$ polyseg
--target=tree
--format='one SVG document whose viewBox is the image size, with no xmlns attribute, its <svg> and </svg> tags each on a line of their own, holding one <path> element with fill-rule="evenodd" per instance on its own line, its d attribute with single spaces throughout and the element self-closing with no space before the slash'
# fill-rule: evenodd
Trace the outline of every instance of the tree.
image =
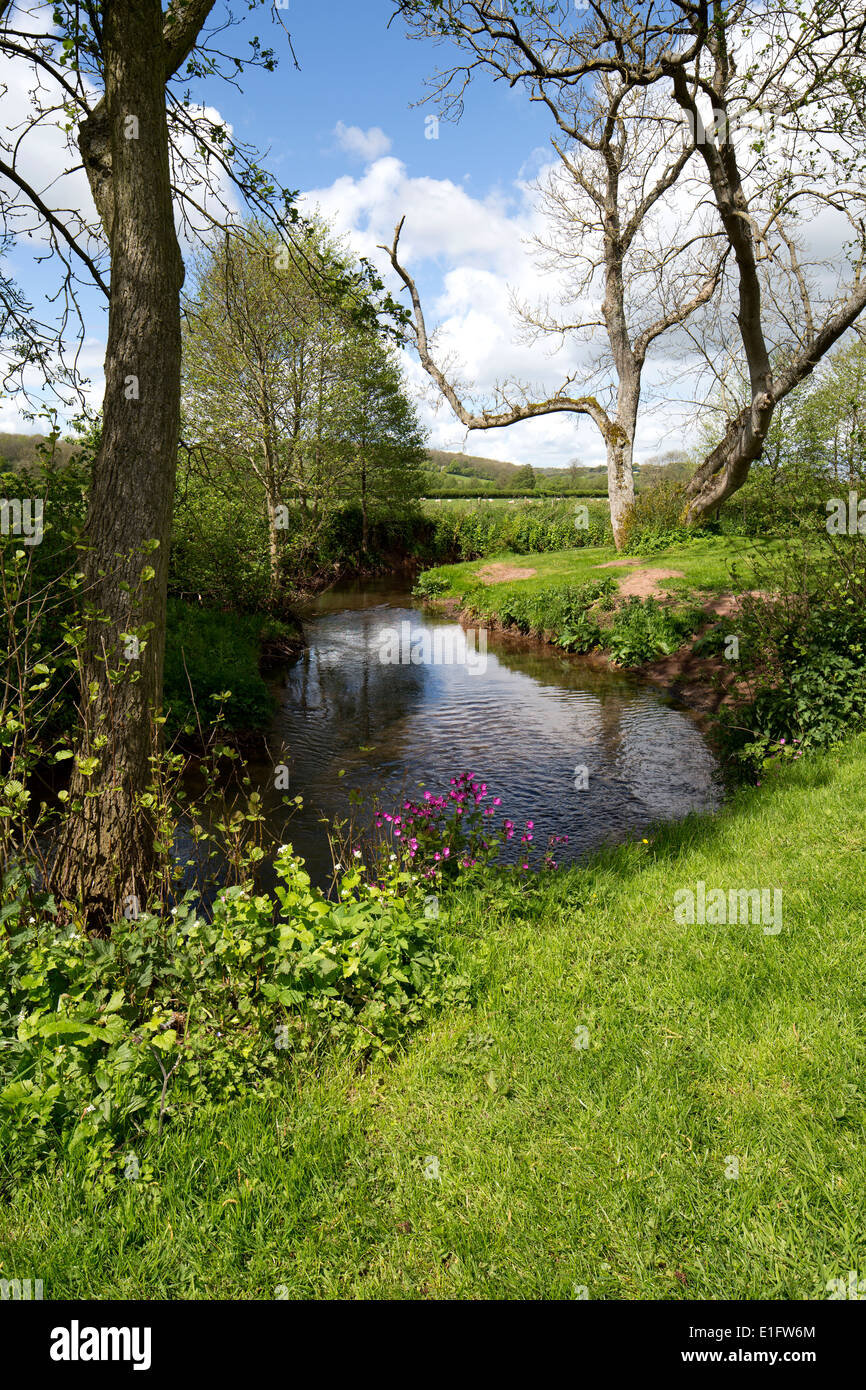
<svg viewBox="0 0 866 1390">
<path fill-rule="evenodd" d="M 196 261 L 193 290 L 185 316 L 183 393 L 185 431 L 191 467 L 256 508 L 264 504 L 267 516 L 271 608 L 282 607 L 290 519 L 293 561 L 303 570 L 332 509 L 351 496 L 360 496 L 366 546 L 369 497 L 382 488 L 393 497 L 406 492 L 406 466 L 398 466 L 400 449 L 416 461 L 420 436 L 395 363 L 380 335 L 370 323 L 360 323 L 344 290 L 335 295 L 326 289 L 336 269 L 346 282 L 359 273 L 322 221 L 309 223 L 301 241 L 307 263 L 320 267 L 317 280 L 305 268 L 282 263 L 281 246 L 266 228 L 251 223 L 241 235 L 219 237 Z"/>
<path fill-rule="evenodd" d="M 222 72 L 224 58 L 201 37 L 214 0 L 172 0 L 164 14 L 158 0 L 108 0 L 102 5 L 59 4 L 33 11 L 33 28 L 21 29 L 12 5 L 0 5 L 0 49 L 7 59 L 30 64 L 34 79 L 29 131 L 59 112 L 86 171 L 99 221 L 91 225 L 82 214 L 56 212 L 23 172 L 26 130 L 3 149 L 0 209 L 7 231 L 26 229 L 25 210 L 33 212 L 33 230 L 58 251 L 62 299 L 74 303 L 83 276 L 107 295 L 109 313 L 101 439 L 94 464 L 85 529 L 83 635 L 79 656 L 82 728 L 65 827 L 53 864 L 54 886 L 62 897 L 80 901 L 90 926 L 101 930 L 123 904 L 132 916 L 144 900 L 155 832 L 140 801 L 150 779 L 153 720 L 161 703 L 169 537 L 178 441 L 181 343 L 179 302 L 184 270 L 175 224 L 176 207 L 185 226 L 190 215 L 209 216 L 195 195 L 217 172 L 233 180 L 257 209 L 278 207 L 279 196 L 222 125 L 169 86 L 179 77 Z M 274 59 L 254 42 L 249 60 L 272 68 Z M 56 347 L 62 351 L 68 316 L 57 327 Z M 244 59 L 226 64 L 233 76 L 247 64 Z M 193 161 L 182 139 L 195 136 Z M 287 214 L 287 200 L 274 216 Z"/>
<path fill-rule="evenodd" d="M 534 489 L 536 480 L 535 473 L 531 465 L 527 464 L 518 469 L 513 476 L 512 480 L 512 485 L 514 489 L 529 490 Z"/>
<path fill-rule="evenodd" d="M 529 337 L 581 343 L 603 331 L 607 348 L 583 370 L 582 392 L 571 395 L 575 374 L 551 397 L 533 400 L 530 388 L 519 383 L 503 384 L 493 409 L 470 412 L 433 357 L 414 280 L 397 258 L 401 224 L 390 249 L 391 264 L 412 294 L 415 344 L 422 364 L 467 428 L 492 428 L 559 411 L 588 416 L 598 428 L 605 443 L 612 528 L 618 549 L 624 541 L 626 519 L 634 501 L 633 454 L 643 374 L 649 352 L 659 338 L 678 328 L 707 303 L 719 286 L 727 253 L 716 237 L 701 226 L 699 198 L 672 235 L 657 226 L 664 197 L 682 179 L 696 144 L 684 139 L 682 123 L 669 117 L 659 97 L 605 72 L 582 100 L 560 99 L 555 111 L 559 137 L 553 141 L 559 163 L 542 192 L 552 232 L 539 243 L 545 268 L 563 282 L 564 310 L 518 305 Z M 497 41 L 484 61 L 495 66 L 508 42 Z"/>
<path fill-rule="evenodd" d="M 840 14 L 836 5 L 823 0 L 793 19 L 784 4 L 688 7 L 685 12 L 695 48 L 683 63 L 663 54 L 658 63 L 691 127 L 704 133 L 698 145 L 718 213 L 737 266 L 736 313 L 743 370 L 749 381 L 749 400 L 728 419 L 722 439 L 701 463 L 687 487 L 689 521 L 704 519 L 745 482 L 752 462 L 761 455 L 776 408 L 810 373 L 866 308 L 866 285 L 860 273 L 866 249 L 866 129 L 861 100 L 866 12 L 860 3 Z M 843 258 L 829 291 L 807 263 L 796 229 L 830 207 L 849 228 L 846 272 Z M 756 140 L 750 115 L 761 110 L 771 115 L 770 129 Z"/>
<path fill-rule="evenodd" d="M 321 223 L 311 223 L 301 240 L 307 263 L 319 266 L 318 282 L 305 269 L 282 258 L 280 242 L 262 224 L 249 224 L 241 235 L 219 236 L 196 260 L 193 289 L 184 318 L 183 402 L 186 439 L 201 468 L 226 477 L 249 493 L 251 506 L 263 502 L 267 511 L 271 607 L 280 607 L 286 506 L 296 500 L 309 521 L 306 529 L 311 536 L 323 515 L 323 501 L 336 486 L 340 467 L 328 442 L 327 420 L 344 382 L 338 358 L 348 321 L 338 301 L 324 290 L 330 266 L 347 274 L 348 264 Z"/>
<path fill-rule="evenodd" d="M 843 10 L 832 0 L 793 11 L 784 1 L 683 0 L 655 11 L 633 3 L 610 5 L 594 0 L 577 17 L 567 3 L 509 5 L 481 0 L 399 0 L 398 8 L 415 34 L 453 41 L 468 57 L 439 74 L 435 89 L 447 106 L 459 112 L 468 82 L 480 67 L 512 86 L 522 85 L 534 100 L 545 104 L 560 130 L 576 110 L 580 130 L 598 84 L 612 75 L 625 90 L 656 88 L 672 96 L 704 166 L 704 177 L 731 260 L 740 360 L 749 382 L 749 400 L 727 421 L 723 438 L 701 463 L 688 486 L 688 520 L 698 523 L 743 483 L 762 445 L 775 408 L 814 368 L 866 306 L 866 284 L 859 271 L 866 248 L 862 59 L 866 42 L 866 17 L 862 0 Z M 829 290 L 813 282 L 792 228 L 831 207 L 850 227 L 847 275 Z M 754 132 L 772 109 L 777 135 L 769 140 Z M 774 375 L 774 356 L 786 364 Z"/>
<path fill-rule="evenodd" d="M 408 395 L 402 371 L 393 351 L 376 336 L 367 331 L 348 337 L 341 355 L 341 371 L 345 384 L 337 428 L 345 450 L 353 465 L 350 475 L 350 491 L 359 498 L 362 514 L 362 548 L 367 551 L 369 543 L 369 507 L 371 502 L 387 503 L 392 509 L 413 501 L 423 492 L 427 452 L 425 436 L 419 424 L 415 408 Z"/>
<path fill-rule="evenodd" d="M 857 339 L 837 350 L 823 362 L 811 380 L 811 388 L 798 403 L 797 422 L 800 445 L 814 467 L 821 470 L 828 481 L 855 489 L 861 487 L 866 476 L 866 340 Z"/>
<path fill-rule="evenodd" d="M 121 902 L 136 916 L 153 855 L 153 830 L 135 803 L 149 781 L 152 715 L 162 699 L 168 549 L 179 423 L 180 335 L 179 299 L 184 269 L 175 231 L 165 108 L 165 82 L 190 52 L 209 4 L 171 9 L 164 26 L 159 0 L 106 4 L 97 42 L 105 73 L 104 97 L 80 125 L 79 145 L 111 254 L 111 282 L 101 444 L 94 465 L 87 522 L 87 586 L 91 617 L 80 658 L 84 706 L 84 730 L 70 792 L 73 809 L 55 867 L 55 882 L 62 896 L 80 900 L 92 925 L 107 923 Z M 112 668 L 123 674 L 111 681 Z"/>
</svg>

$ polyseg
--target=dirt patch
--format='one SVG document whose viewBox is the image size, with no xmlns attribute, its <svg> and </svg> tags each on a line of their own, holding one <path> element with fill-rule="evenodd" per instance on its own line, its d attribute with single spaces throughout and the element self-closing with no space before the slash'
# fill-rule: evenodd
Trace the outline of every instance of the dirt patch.
<svg viewBox="0 0 866 1390">
<path fill-rule="evenodd" d="M 731 663 L 718 656 L 698 656 L 687 646 L 675 653 L 634 669 L 632 673 L 663 688 L 681 703 L 689 707 L 700 716 L 708 716 L 748 695 L 748 684 L 739 678 Z"/>
<path fill-rule="evenodd" d="M 619 585 L 619 592 L 622 597 L 630 597 L 635 596 L 642 599 L 651 598 L 661 598 L 666 596 L 666 590 L 660 586 L 660 581 L 675 578 L 685 578 L 683 572 L 669 569 L 653 568 L 635 570 L 629 573 Z"/>
<path fill-rule="evenodd" d="M 740 594 L 729 593 L 723 594 L 708 602 L 704 606 L 706 611 L 718 617 L 727 617 L 734 616 L 740 609 L 744 598 L 754 598 L 764 600 L 771 599 L 773 595 L 764 591 L 753 590 Z"/>
<path fill-rule="evenodd" d="M 511 581 L 527 579 L 535 576 L 537 572 L 534 568 L 522 568 L 504 563 L 495 563 L 486 566 L 477 572 L 477 577 L 486 585 L 491 585 Z"/>
<path fill-rule="evenodd" d="M 671 578 L 685 578 L 683 572 L 665 569 L 641 567 L 641 559 L 617 559 L 592 567 L 595 569 L 628 568 L 632 571 L 619 582 L 619 592 L 622 597 L 657 598 L 667 597 L 665 590 L 659 587 L 659 581 Z"/>
</svg>

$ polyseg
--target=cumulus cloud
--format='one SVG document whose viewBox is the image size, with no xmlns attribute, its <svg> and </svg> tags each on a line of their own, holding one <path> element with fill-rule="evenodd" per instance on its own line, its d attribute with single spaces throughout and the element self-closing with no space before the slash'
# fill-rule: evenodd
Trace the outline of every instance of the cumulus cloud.
<svg viewBox="0 0 866 1390">
<path fill-rule="evenodd" d="M 346 176 L 304 195 L 308 206 L 319 208 L 358 255 L 366 256 L 381 268 L 396 295 L 402 289 L 379 246 L 391 244 L 396 223 L 405 215 L 400 258 L 417 280 L 440 362 L 449 364 L 478 406 L 504 380 L 525 382 L 547 396 L 574 374 L 576 395 L 582 380 L 593 380 L 593 351 L 585 344 L 550 345 L 522 341 L 512 309 L 512 297 L 535 303 L 558 289 L 536 265 L 530 241 L 543 222 L 534 192 L 519 178 L 510 190 L 497 189 L 483 197 L 474 197 L 465 186 L 452 180 L 410 175 L 404 163 L 391 155 L 375 160 L 358 177 Z M 421 401 L 421 416 L 433 446 L 542 466 L 564 466 L 577 456 L 589 466 L 605 462 L 605 447 L 594 425 L 584 417 L 556 413 L 502 429 L 468 432 L 432 387 L 413 353 L 404 354 L 409 381 Z M 643 417 L 639 446 L 644 456 L 682 443 L 680 424 L 688 414 L 667 404 L 662 418 Z M 532 173 L 540 171 L 537 156 Z"/>
<path fill-rule="evenodd" d="M 392 142 L 382 129 L 376 126 L 364 130 L 357 126 L 347 126 L 340 120 L 334 130 L 340 148 L 352 155 L 361 159 L 366 163 L 370 163 L 389 153 Z"/>
</svg>

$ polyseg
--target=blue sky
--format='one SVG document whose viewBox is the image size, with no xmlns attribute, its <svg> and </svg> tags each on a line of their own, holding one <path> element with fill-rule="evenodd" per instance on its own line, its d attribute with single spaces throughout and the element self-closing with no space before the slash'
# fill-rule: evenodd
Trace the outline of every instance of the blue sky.
<svg viewBox="0 0 866 1390">
<path fill-rule="evenodd" d="M 278 27 L 271 22 L 270 36 L 281 61 L 276 74 L 247 74 L 243 99 L 229 92 L 217 99 L 218 87 L 203 88 L 242 134 L 262 149 L 271 147 L 270 163 L 292 187 L 313 188 L 357 166 L 333 138 L 337 121 L 364 129 L 379 127 L 393 140 L 393 153 L 415 174 L 469 181 L 478 195 L 513 182 L 534 147 L 548 144 L 549 119 L 521 93 L 483 78 L 471 86 L 461 124 L 441 127 L 439 140 L 425 139 L 425 119 L 435 108 L 410 109 L 425 95 L 424 82 L 449 50 L 410 40 L 401 19 L 388 24 L 393 6 L 376 0 L 290 0 L 290 8 L 281 13 L 290 31 L 301 71 L 294 70 Z M 264 39 L 266 31 L 264 15 L 253 15 L 247 27 Z"/>
<path fill-rule="evenodd" d="M 359 254 L 366 254 L 391 275 L 378 244 L 390 240 L 396 220 L 406 214 L 402 257 L 419 282 L 430 328 L 441 325 L 440 353 L 474 392 L 474 405 L 483 405 L 496 381 L 506 378 L 531 383 L 545 395 L 556 388 L 567 371 L 581 364 L 585 350 L 570 344 L 556 350 L 519 341 L 509 301 L 511 291 L 532 302 L 551 288 L 524 243 L 540 226 L 536 203 L 526 183 L 550 160 L 550 118 L 544 108 L 482 72 L 469 87 L 460 124 L 441 123 L 437 138 L 428 138 L 435 105 L 416 106 L 425 94 L 425 81 L 448 56 L 447 47 L 410 40 L 401 19 L 388 24 L 392 8 L 388 0 L 292 0 L 281 15 L 290 31 L 301 70 L 294 69 L 283 32 L 265 8 L 252 14 L 220 46 L 241 52 L 238 39 L 254 33 L 277 50 L 280 60 L 277 73 L 246 72 L 241 93 L 214 79 L 192 88 L 193 97 L 215 107 L 240 138 L 258 148 L 282 185 L 302 191 L 307 207 L 318 206 Z M 466 433 L 447 405 L 438 400 L 414 357 L 406 354 L 406 368 L 433 446 L 545 465 L 564 465 L 576 457 L 589 465 L 604 461 L 603 443 L 590 422 L 559 414 L 496 431 Z M 45 131 L 32 137 L 33 180 L 63 203 L 90 200 L 82 174 L 71 176 L 65 192 L 52 184 L 59 157 L 57 137 Z M 106 316 L 95 295 L 87 297 L 88 337 L 83 358 L 92 380 L 94 405 L 101 398 Z M 644 456 L 682 443 L 681 411 L 668 409 L 645 415 L 638 443 Z M 20 252 L 12 261 L 24 287 L 38 299 L 55 278 Z M 22 423 L 17 402 L 0 401 L 0 428 L 37 428 Z"/>
</svg>

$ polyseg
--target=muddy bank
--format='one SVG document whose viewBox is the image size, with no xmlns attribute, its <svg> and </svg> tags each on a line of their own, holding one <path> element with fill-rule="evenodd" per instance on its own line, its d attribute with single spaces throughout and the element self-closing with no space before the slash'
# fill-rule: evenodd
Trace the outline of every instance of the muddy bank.
<svg viewBox="0 0 866 1390">
<path fill-rule="evenodd" d="M 725 594 L 709 600 L 704 606 L 708 621 L 677 651 L 638 666 L 623 667 L 616 664 L 608 652 L 597 650 L 581 654 L 569 653 L 558 647 L 553 634 L 523 634 L 491 615 L 485 615 L 484 626 L 508 639 L 517 649 L 550 648 L 562 651 L 563 658 L 593 670 L 608 671 L 621 670 L 662 690 L 679 704 L 689 709 L 705 731 L 711 732 L 713 716 L 724 706 L 732 707 L 749 693 L 748 685 L 731 662 L 718 655 L 700 655 L 693 650 L 694 645 L 721 617 L 735 618 L 741 598 L 762 597 L 756 590 L 744 595 Z M 477 626 L 479 619 L 466 611 L 458 598 L 425 599 L 425 606 L 457 620 L 464 626 Z"/>
</svg>

